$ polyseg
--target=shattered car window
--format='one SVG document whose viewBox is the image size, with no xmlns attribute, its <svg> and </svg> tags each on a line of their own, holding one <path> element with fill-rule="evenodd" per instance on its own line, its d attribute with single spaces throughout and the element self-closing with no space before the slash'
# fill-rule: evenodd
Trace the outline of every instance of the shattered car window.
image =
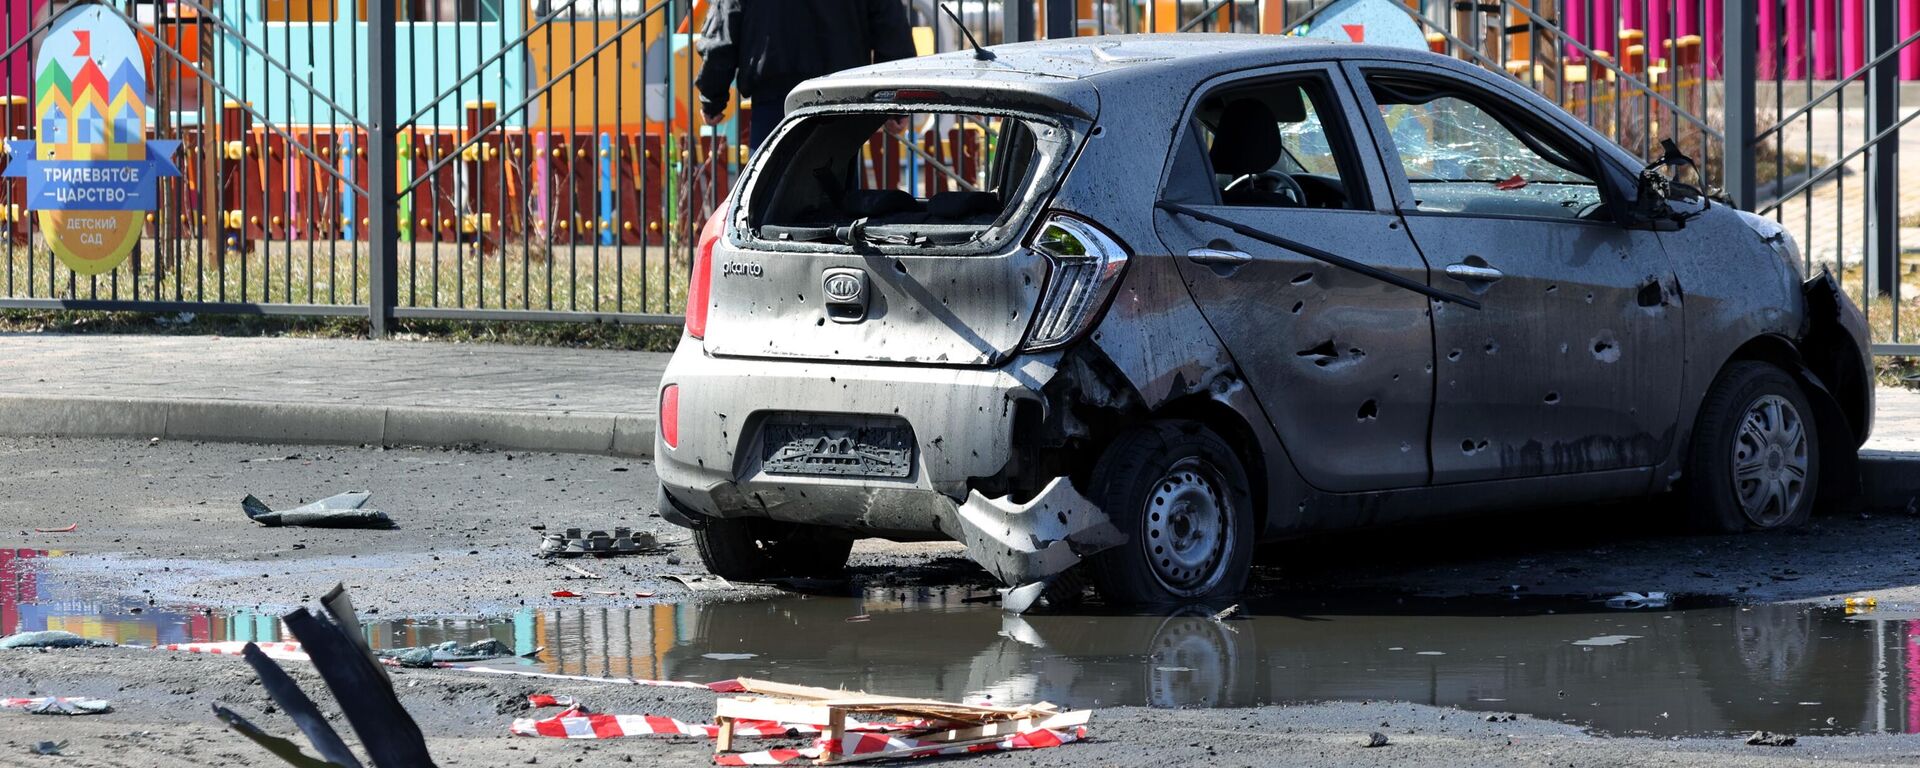
<svg viewBox="0 0 1920 768">
<path fill-rule="evenodd" d="M 1455 213 L 1514 215 L 1554 218 L 1604 218 L 1599 187 L 1569 154 L 1550 146 L 1548 137 L 1519 134 L 1480 106 L 1457 95 L 1419 91 L 1417 86 L 1373 84 L 1386 129 L 1394 144 L 1420 211 Z"/>
<path fill-rule="evenodd" d="M 1068 146 L 1063 130 L 1014 116 L 956 112 L 903 115 L 863 112 L 847 114 L 821 114 L 805 118 L 779 138 L 758 173 L 770 182 L 757 187 L 748 204 L 756 235 L 768 241 L 846 245 L 894 245 L 920 248 L 977 244 L 989 230 L 1008 226 L 1015 212 L 1030 206 L 1032 193 L 1039 180 L 1061 168 Z M 910 151 L 901 145 L 904 137 L 918 137 L 919 151 L 933 160 L 923 164 L 899 162 Z"/>
</svg>

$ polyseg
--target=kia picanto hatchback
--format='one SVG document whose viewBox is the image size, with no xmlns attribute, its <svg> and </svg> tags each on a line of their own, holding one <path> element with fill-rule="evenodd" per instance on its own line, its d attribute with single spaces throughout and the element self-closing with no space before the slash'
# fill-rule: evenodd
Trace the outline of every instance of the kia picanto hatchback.
<svg viewBox="0 0 1920 768">
<path fill-rule="evenodd" d="M 1000 46 L 988 61 L 965 52 L 867 67 L 808 82 L 698 242 L 685 334 L 660 384 L 660 513 L 693 533 L 710 570 L 737 580 L 840 571 L 856 538 L 952 539 L 1012 590 L 1010 608 L 1087 580 L 1113 604 L 1221 598 L 1242 588 L 1260 541 L 1477 510 L 1614 500 L 1681 491 L 1686 522 L 1707 530 L 1777 529 L 1805 522 L 1816 500 L 1854 489 L 1856 448 L 1868 437 L 1873 398 L 1864 320 L 1827 275 L 1803 276 L 1796 244 L 1775 224 L 1714 203 L 1674 178 L 1683 159 L 1647 167 L 1549 103 L 1503 77 L 1425 52 L 1262 36 L 1105 36 Z M 874 135 L 901 116 L 947 139 L 916 149 L 941 158 L 934 172 Z"/>
</svg>

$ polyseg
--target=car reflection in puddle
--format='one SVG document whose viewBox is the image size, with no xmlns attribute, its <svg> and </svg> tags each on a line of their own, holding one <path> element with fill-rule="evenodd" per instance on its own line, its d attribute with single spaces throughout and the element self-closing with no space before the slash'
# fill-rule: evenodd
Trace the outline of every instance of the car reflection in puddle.
<svg viewBox="0 0 1920 768">
<path fill-rule="evenodd" d="M 544 646 L 540 659 L 490 662 L 564 674 L 706 681 L 740 676 L 948 699 L 986 695 L 1006 701 L 1051 701 L 1070 706 L 1238 707 L 1337 700 L 1405 701 L 1493 713 L 1520 713 L 1578 724 L 1606 734 L 1701 735 L 1769 730 L 1800 734 L 1920 731 L 1920 616 L 1891 605 L 1854 617 L 1839 609 L 1799 604 L 1742 606 L 1677 600 L 1663 609 L 1619 610 L 1585 598 L 1434 599 L 1390 596 L 1250 603 L 1242 618 L 1220 621 L 1198 608 L 1164 615 L 1010 616 L 963 589 L 871 589 L 857 597 L 802 596 L 762 602 L 529 609 L 494 619 L 424 619 L 368 622 L 369 643 L 377 649 L 495 637 L 524 653 Z M 30 567 L 46 551 L 0 550 L 0 627 L 10 631 L 61 629 L 122 644 L 288 639 L 275 616 L 240 609 L 169 609 L 79 598 L 80 591 Z"/>
</svg>

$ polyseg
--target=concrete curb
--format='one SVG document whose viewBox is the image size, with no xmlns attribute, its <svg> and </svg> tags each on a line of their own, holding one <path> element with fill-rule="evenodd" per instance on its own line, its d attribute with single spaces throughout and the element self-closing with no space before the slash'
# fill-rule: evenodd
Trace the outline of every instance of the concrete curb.
<svg viewBox="0 0 1920 768">
<path fill-rule="evenodd" d="M 1903 510 L 1909 501 L 1920 498 L 1920 452 L 1885 450 L 1862 450 L 1861 457 L 1862 496 L 1875 508 Z"/>
<path fill-rule="evenodd" d="M 174 399 L 0 394 L 0 435 L 190 439 L 210 441 L 447 446 L 478 445 L 511 450 L 602 454 L 652 458 L 655 421 L 651 416 L 586 412 L 273 402 L 206 399 Z"/>
</svg>

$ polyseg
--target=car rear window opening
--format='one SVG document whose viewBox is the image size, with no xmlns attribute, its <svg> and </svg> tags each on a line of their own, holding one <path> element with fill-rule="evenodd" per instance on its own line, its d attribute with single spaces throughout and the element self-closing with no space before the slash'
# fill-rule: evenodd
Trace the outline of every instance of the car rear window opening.
<svg viewBox="0 0 1920 768">
<path fill-rule="evenodd" d="M 1000 244 L 1012 224 L 1024 226 L 1068 152 L 1067 130 L 1032 118 L 1003 115 L 922 112 L 909 115 L 869 111 L 806 116 L 780 136 L 757 171 L 749 199 L 748 224 L 756 239 L 772 243 L 813 244 L 851 248 L 894 246 L 913 248 L 993 247 Z"/>
</svg>

